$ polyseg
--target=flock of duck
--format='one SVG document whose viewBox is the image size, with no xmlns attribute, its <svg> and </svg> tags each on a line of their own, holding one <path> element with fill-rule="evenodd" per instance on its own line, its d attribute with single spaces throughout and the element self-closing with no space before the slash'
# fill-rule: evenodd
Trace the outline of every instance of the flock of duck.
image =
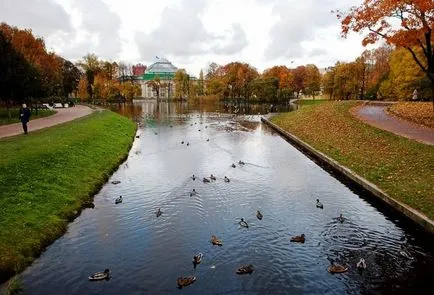
<svg viewBox="0 0 434 295">
<path fill-rule="evenodd" d="M 179 289 L 183 288 L 192 284 L 198 279 L 194 276 L 187 276 L 183 277 L 178 277 L 176 282 Z M 338 273 L 343 273 L 349 270 L 349 266 L 346 264 L 344 265 L 333 263 L 327 268 L 327 271 L 333 274 Z M 89 276 L 90 281 L 104 280 L 110 279 L 110 269 L 105 269 L 104 271 L 95 273 Z M 252 274 L 254 270 L 252 263 L 247 265 L 243 265 L 236 269 L 235 273 L 239 275 Z M 304 233 L 300 235 L 291 237 L 289 242 L 300 243 L 304 243 L 306 238 Z M 194 255 L 192 261 L 194 268 L 202 262 L 203 256 L 202 252 Z M 361 273 L 367 266 L 364 258 L 360 258 L 359 262 L 357 262 L 356 267 Z M 212 245 L 223 246 L 223 241 L 212 234 L 210 241 Z M 202 179 L 203 183 L 209 183 L 218 179 L 212 174 L 208 177 L 203 177 Z M 402 248 L 401 249 L 400 254 L 411 261 L 413 258 L 409 252 Z M 239 225 L 245 228 L 249 228 L 248 223 L 242 218 L 240 218 Z M 316 203 L 316 207 L 320 209 L 324 209 L 324 205 L 317 198 Z M 334 219 L 341 223 L 342 223 L 346 220 L 341 213 L 339 216 Z M 264 215 L 257 209 L 256 216 L 258 220 L 262 220 Z M 163 213 L 159 207 L 155 213 L 157 218 L 161 216 Z M 115 199 L 115 204 L 120 204 L 123 200 L 122 196 Z M 190 197 L 197 195 L 197 191 L 194 188 L 190 193 Z M 227 176 L 224 176 L 223 180 L 229 184 L 230 180 Z M 190 178 L 194 181 L 199 178 L 193 174 Z M 245 165 L 245 162 L 240 160 L 237 164 L 241 166 Z M 110 183 L 114 184 L 118 184 L 121 182 L 117 180 Z M 236 169 L 236 164 L 232 162 L 231 167 Z M 186 142 L 187 147 L 190 142 Z M 183 140 L 181 144 L 185 143 Z"/>
</svg>

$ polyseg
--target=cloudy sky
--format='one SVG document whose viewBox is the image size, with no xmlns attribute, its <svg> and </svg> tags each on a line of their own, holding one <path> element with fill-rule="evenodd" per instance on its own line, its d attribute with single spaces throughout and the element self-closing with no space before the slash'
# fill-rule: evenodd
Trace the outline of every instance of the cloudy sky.
<svg viewBox="0 0 434 295">
<path fill-rule="evenodd" d="M 355 33 L 345 40 L 340 37 L 339 23 L 331 10 L 336 9 L 346 10 L 352 5 L 360 4 L 363 0 L 165 0 L 0 0 L 0 21 L 23 28 L 31 28 L 35 34 L 45 39 L 47 48 L 73 61 L 80 59 L 83 55 L 92 52 L 105 59 L 148 64 L 154 61 L 156 56 L 169 58 L 179 68 L 185 68 L 191 73 L 196 75 L 212 61 L 223 64 L 233 61 L 248 62 L 261 71 L 274 65 L 286 65 L 292 67 L 313 62 L 319 67 L 325 67 L 333 64 L 338 60 L 349 61 L 358 56 L 364 49 L 361 45 L 361 37 Z"/>
</svg>

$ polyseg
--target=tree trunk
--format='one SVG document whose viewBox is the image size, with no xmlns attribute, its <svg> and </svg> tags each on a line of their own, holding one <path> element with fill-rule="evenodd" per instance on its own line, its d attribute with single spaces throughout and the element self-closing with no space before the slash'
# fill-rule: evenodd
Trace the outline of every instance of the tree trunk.
<svg viewBox="0 0 434 295">
<path fill-rule="evenodd" d="M 432 99 L 433 112 L 434 114 L 434 82 L 432 82 L 431 85 L 432 95 L 431 99 Z"/>
</svg>

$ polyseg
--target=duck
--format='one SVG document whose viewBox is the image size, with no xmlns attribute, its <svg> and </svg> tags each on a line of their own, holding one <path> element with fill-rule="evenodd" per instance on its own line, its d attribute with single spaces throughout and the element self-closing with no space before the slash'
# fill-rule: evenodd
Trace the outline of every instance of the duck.
<svg viewBox="0 0 434 295">
<path fill-rule="evenodd" d="M 245 162 L 244 162 L 240 160 L 239 160 L 238 164 L 241 165 L 245 165 Z"/>
<path fill-rule="evenodd" d="M 178 277 L 177 282 L 178 287 L 180 290 L 183 286 L 184 287 L 188 286 L 192 284 L 196 281 L 196 277 L 192 276 L 188 277 Z"/>
<path fill-rule="evenodd" d="M 88 278 L 90 281 L 94 281 L 108 279 L 110 278 L 110 271 L 109 269 L 105 269 L 105 270 L 101 272 L 97 272 L 89 276 Z"/>
<path fill-rule="evenodd" d="M 335 264 L 333 263 L 327 268 L 328 272 L 333 273 L 342 273 L 347 271 L 349 269 L 347 268 L 349 267 L 338 264 Z"/>
<path fill-rule="evenodd" d="M 233 168 L 236 168 L 236 165 L 234 163 L 230 166 Z"/>
<path fill-rule="evenodd" d="M 202 129 L 198 129 L 199 133 L 201 130 Z"/>
<path fill-rule="evenodd" d="M 226 176 L 225 175 L 224 180 L 225 182 L 229 183 L 230 181 L 230 179 Z"/>
<path fill-rule="evenodd" d="M 184 144 L 184 141 L 181 141 L 181 144 Z"/>
<path fill-rule="evenodd" d="M 210 178 L 211 180 L 215 181 L 216 179 L 216 177 L 212 174 L 211 173 Z"/>
<path fill-rule="evenodd" d="M 211 181 L 205 177 L 203 179 L 204 184 L 205 183 L 209 183 Z"/>
<path fill-rule="evenodd" d="M 222 241 L 218 239 L 217 238 L 214 234 L 213 236 L 212 234 L 210 242 L 214 245 L 222 246 Z"/>
<path fill-rule="evenodd" d="M 170 125 L 170 128 L 173 128 L 173 125 Z"/>
<path fill-rule="evenodd" d="M 243 218 L 241 218 L 241 220 L 239 222 L 240 226 L 247 228 L 249 227 L 246 221 L 245 222 Z"/>
<path fill-rule="evenodd" d="M 305 241 L 305 236 L 306 235 L 302 234 L 299 236 L 295 236 L 291 238 L 291 242 L 293 242 L 304 243 Z"/>
<path fill-rule="evenodd" d="M 192 177 L 193 182 L 196 178 L 194 174 L 193 173 Z"/>
<path fill-rule="evenodd" d="M 256 215 L 259 220 L 262 220 L 263 216 L 259 210 L 258 209 Z"/>
<path fill-rule="evenodd" d="M 318 198 L 317 200 L 316 207 L 322 209 L 323 209 L 323 205 L 319 200 Z"/>
<path fill-rule="evenodd" d="M 195 194 L 196 196 L 196 192 L 197 193 L 195 189 L 193 189 L 191 193 L 190 191 L 190 197 L 194 196 Z"/>
<path fill-rule="evenodd" d="M 198 264 L 200 264 L 202 259 L 203 255 L 202 253 L 198 253 L 198 254 L 193 256 L 193 260 L 192 261 L 195 266 Z"/>
<path fill-rule="evenodd" d="M 205 141 L 209 142 L 209 138 Z"/>
<path fill-rule="evenodd" d="M 341 213 L 340 216 L 336 218 L 339 222 L 343 223 L 345 219 Z"/>
<path fill-rule="evenodd" d="M 135 138 L 140 138 L 139 134 L 138 136 L 137 134 Z"/>
<path fill-rule="evenodd" d="M 153 133 L 156 135 L 159 133 L 155 132 Z"/>
<path fill-rule="evenodd" d="M 116 198 L 115 203 L 116 204 L 122 203 L 123 199 L 122 196 L 118 196 L 120 197 Z"/>
<path fill-rule="evenodd" d="M 159 207 L 156 213 L 156 216 L 157 218 L 161 216 L 163 213 L 160 209 Z"/>
<path fill-rule="evenodd" d="M 250 264 L 248 265 L 239 267 L 236 272 L 236 274 L 242 275 L 243 274 L 250 274 L 254 271 L 253 266 L 254 265 Z"/>
<path fill-rule="evenodd" d="M 116 180 L 111 182 L 111 183 L 115 185 L 116 185 L 122 182 L 118 180 Z"/>
<path fill-rule="evenodd" d="M 186 145 L 189 146 L 189 142 L 188 141 Z"/>
<path fill-rule="evenodd" d="M 366 269 L 366 264 L 364 258 L 360 258 L 360 260 L 356 265 L 359 270 L 363 270 Z"/>
</svg>

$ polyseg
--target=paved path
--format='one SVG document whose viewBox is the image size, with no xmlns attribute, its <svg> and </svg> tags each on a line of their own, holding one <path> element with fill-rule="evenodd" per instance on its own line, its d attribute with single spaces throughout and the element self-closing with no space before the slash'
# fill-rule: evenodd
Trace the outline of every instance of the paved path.
<svg viewBox="0 0 434 295">
<path fill-rule="evenodd" d="M 86 106 L 78 105 L 74 107 L 63 109 L 56 109 L 57 113 L 51 116 L 32 120 L 27 124 L 29 134 L 33 131 L 49 127 L 66 122 L 85 116 L 92 113 L 92 109 Z M 0 138 L 8 137 L 20 134 L 24 134 L 23 133 L 22 123 L 16 123 L 0 126 Z"/>
<path fill-rule="evenodd" d="M 353 114 L 358 118 L 368 124 L 376 127 L 396 134 L 405 137 L 430 145 L 434 145 L 434 129 L 428 127 L 422 126 L 391 116 L 386 113 L 387 105 L 365 105 L 356 109 L 356 110 Z"/>
</svg>

